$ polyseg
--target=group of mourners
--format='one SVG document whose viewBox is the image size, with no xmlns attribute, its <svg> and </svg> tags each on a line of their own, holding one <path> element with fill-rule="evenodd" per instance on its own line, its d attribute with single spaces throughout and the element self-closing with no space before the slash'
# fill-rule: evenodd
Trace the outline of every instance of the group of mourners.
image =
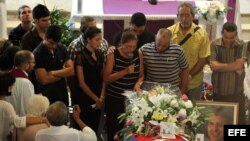
<svg viewBox="0 0 250 141">
<path fill-rule="evenodd" d="M 184 2 L 178 6 L 177 13 L 178 22 L 170 27 L 160 28 L 155 35 L 146 30 L 146 18 L 143 13 L 137 12 L 132 15 L 128 28 L 114 35 L 113 43 L 109 43 L 102 37 L 103 33 L 97 26 L 94 18 L 87 16 L 82 18 L 80 29 L 81 35 L 66 47 L 61 42 L 62 32 L 59 26 L 50 24 L 50 13 L 46 6 L 40 4 L 32 9 L 26 4 L 18 9 L 18 17 L 21 23 L 9 33 L 9 40 L 1 46 L 0 66 L 1 71 L 9 71 L 0 73 L 0 120 L 6 124 L 0 124 L 0 139 L 6 141 L 12 126 L 19 128 L 30 124 L 35 125 L 39 123 L 49 123 L 42 128 L 38 127 L 34 130 L 29 130 L 29 134 L 33 134 L 32 140 L 78 140 L 98 140 L 104 140 L 101 135 L 103 127 L 102 116 L 106 115 L 107 140 L 112 141 L 117 131 L 123 129 L 124 123 L 119 123 L 118 116 L 125 111 L 125 97 L 121 94 L 126 90 L 141 91 L 141 85 L 146 81 L 168 84 L 179 89 L 178 95 L 186 94 L 191 100 L 200 100 L 203 81 L 203 68 L 207 63 L 212 69 L 213 101 L 239 102 L 239 124 L 245 124 L 245 112 L 244 105 L 245 97 L 243 91 L 243 80 L 245 75 L 244 64 L 248 56 L 247 45 L 237 37 L 237 25 L 232 22 L 227 22 L 223 25 L 221 33 L 222 37 L 210 42 L 206 31 L 193 23 L 195 15 L 194 7 L 190 3 Z M 33 102 L 33 106 L 43 105 L 45 108 L 36 115 L 32 122 L 29 115 L 29 101 L 36 93 L 44 95 L 39 99 L 46 98 L 51 106 Z M 64 125 L 68 120 L 67 105 L 73 104 L 73 120 L 70 120 L 70 126 L 76 129 L 69 128 Z M 16 132 L 19 137 L 26 133 L 29 126 Z M 67 96 L 70 91 L 71 103 Z M 46 113 L 46 119 L 43 114 Z"/>
</svg>

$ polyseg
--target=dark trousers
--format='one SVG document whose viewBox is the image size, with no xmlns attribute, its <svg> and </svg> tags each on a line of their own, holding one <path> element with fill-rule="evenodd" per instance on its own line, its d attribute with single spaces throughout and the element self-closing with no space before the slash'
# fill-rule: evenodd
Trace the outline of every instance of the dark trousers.
<svg viewBox="0 0 250 141">
<path fill-rule="evenodd" d="M 98 131 L 98 130 L 100 119 L 101 110 L 99 109 L 94 109 L 90 106 L 80 106 L 81 109 L 83 109 L 80 115 L 80 117 L 86 125 L 90 127 L 94 130 L 97 135 Z"/>
<path fill-rule="evenodd" d="M 108 95 L 106 96 L 105 107 L 107 123 L 107 131 L 108 141 L 114 141 L 114 137 L 117 132 L 118 131 L 122 129 L 124 125 L 124 123 L 120 123 L 119 125 L 119 120 L 117 119 L 120 114 L 125 112 L 124 99 L 125 98 L 117 98 Z"/>
<path fill-rule="evenodd" d="M 245 97 L 243 93 L 236 94 L 232 95 L 219 95 L 215 93 L 214 92 L 213 97 L 214 101 L 229 102 L 235 102 L 239 104 L 238 124 L 246 124 L 246 117 L 245 102 Z"/>
</svg>

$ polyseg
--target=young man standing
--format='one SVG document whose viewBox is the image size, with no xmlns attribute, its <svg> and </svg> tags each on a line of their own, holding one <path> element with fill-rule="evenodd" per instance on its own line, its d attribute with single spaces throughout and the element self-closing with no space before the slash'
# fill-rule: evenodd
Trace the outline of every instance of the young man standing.
<svg viewBox="0 0 250 141">
<path fill-rule="evenodd" d="M 10 41 L 15 45 L 20 46 L 21 44 L 21 42 L 22 38 L 27 31 L 31 30 L 33 26 L 32 23 L 32 11 L 30 7 L 26 5 L 21 5 L 23 6 L 19 7 L 18 12 L 18 19 L 22 22 L 19 25 L 10 31 L 8 37 L 9 41 Z"/>
<path fill-rule="evenodd" d="M 221 33 L 223 37 L 215 40 L 211 43 L 211 47 L 210 66 L 212 71 L 212 83 L 214 87 L 213 95 L 214 97 L 214 101 L 235 102 L 239 103 L 239 124 L 245 124 L 245 109 L 244 105 L 245 101 L 244 88 L 243 79 L 244 81 L 245 73 L 244 64 L 247 59 L 247 44 L 243 41 L 238 39 L 237 34 L 237 27 L 235 23 L 228 22 L 223 25 Z"/>
<path fill-rule="evenodd" d="M 44 39 L 37 47 L 34 51 L 35 59 L 36 60 L 35 71 L 36 78 L 38 82 L 38 92 L 39 92 L 48 97 L 48 98 L 51 104 L 52 103 L 58 100 L 64 102 L 67 106 L 68 104 L 68 93 L 65 78 L 74 74 L 74 70 L 72 61 L 69 57 L 66 49 L 63 45 L 59 43 L 61 38 L 61 30 L 59 26 L 52 25 L 47 28 Z"/>
<path fill-rule="evenodd" d="M 22 41 L 21 40 L 21 45 L 22 49 L 27 50 L 33 51 L 41 42 L 44 39 L 45 31 L 48 27 L 50 22 L 50 13 L 47 7 L 43 5 L 40 4 L 33 8 L 33 9 L 32 13 L 34 21 L 34 27 L 24 35 Z"/>
<path fill-rule="evenodd" d="M 137 12 L 133 14 L 130 21 L 130 27 L 127 29 L 126 29 L 123 31 L 116 33 L 113 39 L 113 45 L 117 47 L 119 46 L 123 32 L 129 30 L 134 31 L 137 36 L 138 40 L 137 45 L 137 49 L 141 47 L 142 46 L 147 43 L 154 42 L 155 40 L 155 36 L 151 33 L 146 30 L 146 17 L 143 13 L 139 12 Z"/>
</svg>

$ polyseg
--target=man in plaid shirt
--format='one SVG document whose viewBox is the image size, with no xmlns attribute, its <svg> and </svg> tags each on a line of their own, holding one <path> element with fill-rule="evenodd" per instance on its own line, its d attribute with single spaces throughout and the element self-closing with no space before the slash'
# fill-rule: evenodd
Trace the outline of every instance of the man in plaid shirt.
<svg viewBox="0 0 250 141">
<path fill-rule="evenodd" d="M 69 57 L 74 61 L 76 57 L 76 53 L 80 51 L 82 51 L 85 46 L 85 42 L 83 38 L 85 30 L 89 27 L 94 27 L 96 26 L 96 22 L 94 18 L 92 17 L 86 16 L 81 19 L 81 23 L 80 30 L 82 33 L 80 36 L 71 42 L 67 49 L 68 53 L 69 53 Z M 101 44 L 100 49 L 106 53 L 107 50 L 109 46 L 107 41 L 104 39 L 103 39 Z"/>
</svg>

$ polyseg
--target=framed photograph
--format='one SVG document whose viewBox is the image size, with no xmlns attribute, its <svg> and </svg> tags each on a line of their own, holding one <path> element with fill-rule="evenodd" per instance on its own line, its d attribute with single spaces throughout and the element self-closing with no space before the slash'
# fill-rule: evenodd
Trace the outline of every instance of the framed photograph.
<svg viewBox="0 0 250 141">
<path fill-rule="evenodd" d="M 205 101 L 196 101 L 197 106 L 201 107 L 205 107 L 204 108 L 202 111 L 203 114 L 211 113 L 209 120 L 198 128 L 197 133 L 196 141 L 207 141 L 212 140 L 211 138 L 219 139 L 219 138 L 223 141 L 224 139 L 224 125 L 228 125 L 237 124 L 238 122 L 238 115 L 239 107 L 238 103 L 228 102 L 223 102 Z"/>
</svg>

